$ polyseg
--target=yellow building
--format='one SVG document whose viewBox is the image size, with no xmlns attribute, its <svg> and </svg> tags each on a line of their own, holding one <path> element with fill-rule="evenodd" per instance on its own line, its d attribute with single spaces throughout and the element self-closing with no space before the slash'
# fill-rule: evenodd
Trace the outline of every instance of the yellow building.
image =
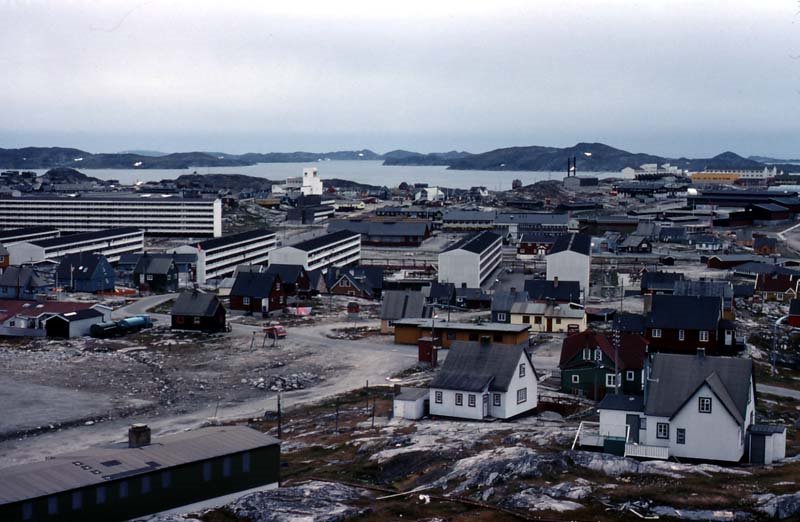
<svg viewBox="0 0 800 522">
<path fill-rule="evenodd" d="M 695 172 L 691 174 L 692 183 L 711 183 L 734 184 L 741 178 L 741 174 L 736 172 L 705 171 L 701 172 Z"/>
</svg>

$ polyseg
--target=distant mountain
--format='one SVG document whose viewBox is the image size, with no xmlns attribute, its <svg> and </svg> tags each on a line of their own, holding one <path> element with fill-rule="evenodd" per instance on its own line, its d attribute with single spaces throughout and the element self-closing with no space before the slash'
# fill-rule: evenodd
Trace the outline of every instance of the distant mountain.
<svg viewBox="0 0 800 522">
<path fill-rule="evenodd" d="M 438 165 L 449 166 L 452 161 L 470 156 L 470 153 L 462 151 L 439 152 L 426 154 L 401 150 L 394 150 L 383 155 L 385 165 L 418 166 L 425 166 Z"/>
<path fill-rule="evenodd" d="M 762 156 L 748 156 L 748 159 L 762 163 L 767 164 L 783 164 L 781 163 L 791 164 L 800 163 L 800 159 L 780 159 L 772 157 Z"/>
<path fill-rule="evenodd" d="M 339 151 L 318 153 L 314 152 L 303 152 L 303 151 L 283 153 L 278 152 L 270 153 L 248 153 L 237 156 L 230 155 L 226 155 L 227 158 L 234 158 L 253 163 L 290 163 L 297 162 L 310 163 L 319 161 L 334 160 L 381 160 L 382 156 L 370 150 L 364 149 L 365 150 L 347 151 Z"/>
<path fill-rule="evenodd" d="M 98 178 L 91 177 L 72 168 L 62 167 L 58 167 L 47 171 L 43 176 L 47 180 L 52 183 L 67 183 L 71 184 L 89 182 L 101 182 Z"/>
<path fill-rule="evenodd" d="M 145 150 L 127 150 L 125 151 L 120 151 L 119 154 L 133 154 L 141 156 L 155 157 L 159 157 L 168 155 L 169 153 L 157 151 Z"/>
<path fill-rule="evenodd" d="M 252 190 L 269 190 L 273 184 L 280 183 L 262 177 L 250 176 L 239 174 L 184 174 L 177 177 L 174 182 L 178 188 L 211 188 L 215 190 L 225 189 L 229 189 L 233 191 Z"/>
</svg>

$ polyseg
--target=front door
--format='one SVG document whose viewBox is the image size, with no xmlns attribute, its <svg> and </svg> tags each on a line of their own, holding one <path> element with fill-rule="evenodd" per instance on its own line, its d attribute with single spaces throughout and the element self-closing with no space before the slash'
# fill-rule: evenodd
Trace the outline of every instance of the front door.
<svg viewBox="0 0 800 522">
<path fill-rule="evenodd" d="M 483 417 L 485 418 L 489 416 L 489 396 L 488 394 L 484 394 L 482 398 L 483 410 Z"/>
<path fill-rule="evenodd" d="M 750 436 L 750 463 L 757 464 L 764 464 L 765 458 L 765 436 L 761 435 L 755 435 L 751 433 Z"/>
<path fill-rule="evenodd" d="M 546 319 L 546 332 L 552 332 L 552 318 L 548 317 Z"/>
<path fill-rule="evenodd" d="M 726 328 L 725 333 L 725 345 L 730 347 L 733 343 L 733 334 L 732 330 L 727 330 Z"/>
<path fill-rule="evenodd" d="M 628 414 L 626 417 L 626 424 L 629 428 L 629 436 L 628 441 L 632 443 L 639 443 L 640 416 L 632 414 Z"/>
</svg>

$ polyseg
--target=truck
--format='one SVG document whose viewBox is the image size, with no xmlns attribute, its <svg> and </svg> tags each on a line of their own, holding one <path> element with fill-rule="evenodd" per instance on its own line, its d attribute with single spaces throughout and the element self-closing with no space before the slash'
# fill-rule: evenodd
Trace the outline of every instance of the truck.
<svg viewBox="0 0 800 522">
<path fill-rule="evenodd" d="M 137 332 L 143 329 L 152 327 L 152 321 L 149 315 L 143 314 L 125 318 L 120 320 L 100 323 L 92 325 L 90 329 L 90 336 L 97 338 L 106 338 L 115 337 Z"/>
</svg>

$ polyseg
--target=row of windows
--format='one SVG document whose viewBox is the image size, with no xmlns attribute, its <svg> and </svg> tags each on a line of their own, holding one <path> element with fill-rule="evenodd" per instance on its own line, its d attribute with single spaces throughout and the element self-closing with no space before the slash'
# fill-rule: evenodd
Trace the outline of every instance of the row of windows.
<svg viewBox="0 0 800 522">
<path fill-rule="evenodd" d="M 709 342 L 709 331 L 703 330 L 698 331 L 699 341 L 702 342 Z M 652 338 L 662 338 L 662 330 L 658 328 L 651 329 L 651 334 Z M 678 332 L 678 340 L 682 341 L 685 340 L 685 330 L 681 329 Z"/>
<path fill-rule="evenodd" d="M 616 375 L 613 373 L 606 373 L 605 376 L 606 383 L 606 387 L 616 387 Z M 635 381 L 635 371 L 628 370 L 626 373 L 626 380 L 630 382 Z M 574 384 L 580 384 L 580 375 L 576 374 L 571 374 L 571 382 Z"/>
<path fill-rule="evenodd" d="M 657 423 L 657 430 L 656 435 L 658 439 L 670 440 L 670 423 Z M 676 428 L 676 444 L 686 444 L 686 428 Z"/>
<path fill-rule="evenodd" d="M 107 503 L 110 489 L 115 486 L 100 485 L 94 488 L 94 505 L 103 505 Z M 150 494 L 153 488 L 153 475 L 143 475 L 138 481 L 138 490 L 141 495 Z M 134 480 L 122 480 L 116 486 L 117 494 L 120 499 L 125 499 L 129 498 Z M 73 511 L 83 509 L 85 491 L 73 491 L 70 496 L 70 506 Z M 159 473 L 159 481 L 161 489 L 168 489 L 172 487 L 172 472 L 167 469 Z M 55 496 L 47 497 L 47 512 L 50 516 L 59 514 L 59 498 Z M 229 456 L 222 459 L 222 477 L 230 477 L 233 472 L 233 457 Z M 242 473 L 249 473 L 251 469 L 251 457 L 248 451 L 241 455 L 239 466 Z M 27 502 L 22 505 L 23 520 L 34 520 L 34 506 L 32 502 Z M 202 467 L 203 480 L 207 482 L 212 480 L 213 476 L 212 461 L 205 461 Z"/>
</svg>

